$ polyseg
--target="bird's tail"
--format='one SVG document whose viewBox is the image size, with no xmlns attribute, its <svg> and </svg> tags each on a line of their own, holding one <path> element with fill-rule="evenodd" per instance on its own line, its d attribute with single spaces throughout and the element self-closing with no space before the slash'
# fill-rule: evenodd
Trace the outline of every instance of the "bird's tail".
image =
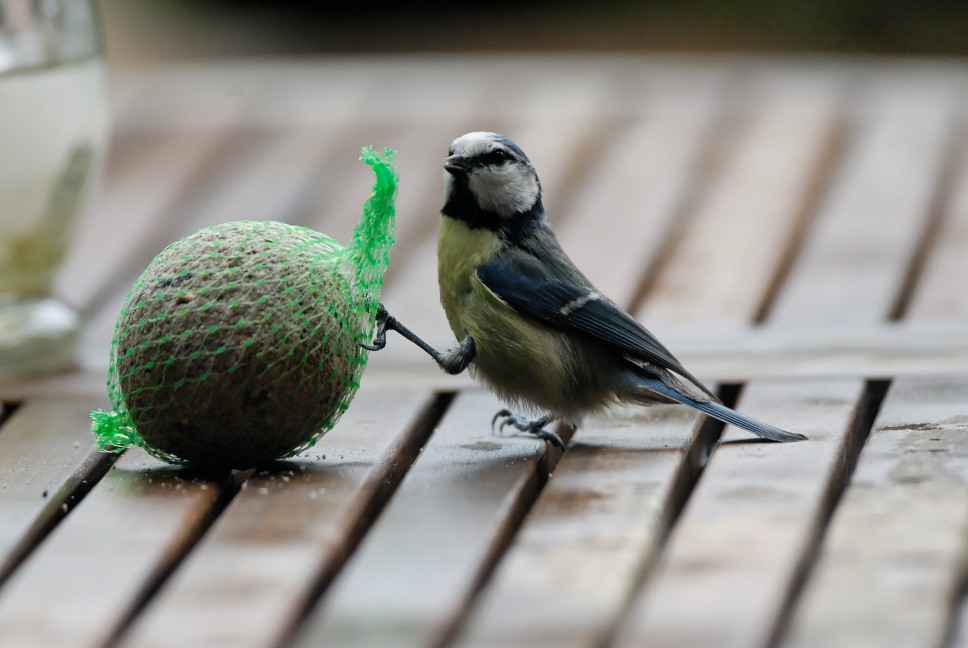
<svg viewBox="0 0 968 648">
<path fill-rule="evenodd" d="M 715 401 L 700 401 L 679 392 L 657 378 L 640 374 L 637 378 L 639 383 L 647 389 L 682 404 L 687 405 L 723 422 L 737 426 L 765 439 L 777 442 L 790 442 L 806 440 L 805 436 L 798 433 L 788 432 L 739 413 Z"/>
</svg>

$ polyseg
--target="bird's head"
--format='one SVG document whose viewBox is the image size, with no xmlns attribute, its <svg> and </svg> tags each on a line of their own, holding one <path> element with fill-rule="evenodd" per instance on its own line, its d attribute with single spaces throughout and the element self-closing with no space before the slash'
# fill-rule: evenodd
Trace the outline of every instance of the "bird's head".
<svg viewBox="0 0 968 648">
<path fill-rule="evenodd" d="M 448 156 L 444 161 L 444 186 L 442 212 L 449 217 L 463 220 L 473 227 L 500 227 L 516 218 L 541 211 L 541 187 L 536 173 L 524 152 L 513 142 L 503 135 L 487 132 L 471 132 L 455 139 L 450 147 Z"/>
</svg>

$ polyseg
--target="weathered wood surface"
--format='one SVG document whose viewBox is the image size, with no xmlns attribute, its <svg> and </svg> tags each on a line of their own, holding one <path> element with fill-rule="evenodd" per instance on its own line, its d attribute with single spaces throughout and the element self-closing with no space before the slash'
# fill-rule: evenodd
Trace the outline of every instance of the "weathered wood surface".
<svg viewBox="0 0 968 648">
<path fill-rule="evenodd" d="M 903 378 L 891 385 L 848 489 L 832 520 L 815 569 L 809 574 L 802 605 L 796 612 L 786 646 L 883 646 L 942 645 L 952 628 L 952 617 L 968 572 L 968 467 L 965 463 L 968 422 L 965 418 L 968 386 L 964 376 L 937 378 Z M 934 206 L 942 220 L 903 312 L 906 321 L 951 321 L 968 318 L 968 296 L 958 285 L 968 266 L 965 244 L 968 221 L 968 173 L 963 150 L 959 152 L 960 168 L 952 169 L 948 191 Z M 904 610 L 904 614 L 885 614 L 885 610 Z"/>
<path fill-rule="evenodd" d="M 626 617 L 618 645 L 737 646 L 766 645 L 778 631 L 802 567 L 811 556 L 813 537 L 821 532 L 829 507 L 837 497 L 866 429 L 863 381 L 842 381 L 770 383 L 748 383 L 740 402 L 741 409 L 795 428 L 798 417 L 811 427 L 811 443 L 769 448 L 722 444 L 712 458 L 669 540 L 657 569 Z M 904 295 L 899 295 L 926 223 L 930 196 L 945 157 L 950 107 L 947 97 L 920 92 L 912 99 L 907 96 L 855 107 L 856 143 L 818 212 L 776 302 L 767 309 L 766 326 L 780 326 L 785 321 L 860 321 L 889 318 Z M 897 173 L 908 177 L 903 191 L 893 179 Z M 736 440 L 749 435 L 727 431 L 723 439 Z M 871 92 L 876 98 L 881 91 L 875 79 Z M 877 209 L 857 205 L 862 202 L 877 203 Z M 885 219 L 894 225 L 890 228 L 879 227 Z"/>
<path fill-rule="evenodd" d="M 114 144 L 101 194 L 77 233 L 57 288 L 87 319 L 76 373 L 0 383 L 0 645 L 123 646 L 921 646 L 960 645 L 968 635 L 968 484 L 963 437 L 968 429 L 968 292 L 968 141 L 964 136 L 968 70 L 961 62 L 621 56 L 390 58 L 219 63 L 114 72 Z M 464 377 L 448 377 L 397 336 L 370 361 L 362 392 L 336 429 L 296 461 L 208 480 L 190 479 L 134 451 L 116 458 L 94 452 L 86 412 L 104 404 L 104 373 L 114 318 L 131 282 L 156 252 L 176 238 L 227 219 L 276 219 L 311 226 L 346 241 L 372 180 L 357 158 L 361 145 L 395 148 L 401 177 L 396 245 L 383 299 L 399 318 L 438 347 L 454 343 L 436 299 L 436 237 L 442 160 L 451 138 L 478 129 L 504 131 L 526 149 L 541 177 L 549 216 L 565 248 L 600 288 L 630 309 L 686 363 L 746 412 L 810 436 L 809 442 L 779 446 L 760 443 L 677 406 L 626 408 L 561 433 L 570 446 L 563 454 L 526 435 L 492 433 L 489 420 L 500 403 Z"/>
</svg>

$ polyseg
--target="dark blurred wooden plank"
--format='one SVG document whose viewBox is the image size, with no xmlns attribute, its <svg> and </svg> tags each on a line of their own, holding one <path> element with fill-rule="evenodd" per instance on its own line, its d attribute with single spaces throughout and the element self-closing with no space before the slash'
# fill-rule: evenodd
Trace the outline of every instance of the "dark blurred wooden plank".
<svg viewBox="0 0 968 648">
<path fill-rule="evenodd" d="M 864 421 L 863 381 L 800 381 L 749 384 L 740 400 L 739 409 L 768 419 L 773 416 L 793 430 L 816 433 L 808 442 L 783 446 L 719 445 L 674 530 L 654 574 L 635 599 L 620 630 L 618 645 L 729 646 L 768 645 L 780 626 L 800 574 L 807 564 L 870 423 Z M 922 85 L 877 78 L 859 93 L 853 136 L 848 140 L 845 158 L 769 315 L 768 324 L 827 322 L 877 322 L 891 317 L 902 295 L 947 162 L 953 104 L 949 85 L 926 81 Z M 729 427 L 723 435 L 727 442 L 749 437 L 746 433 Z M 821 431 L 813 427 L 819 419 L 827 423 Z"/>
<path fill-rule="evenodd" d="M 732 102 L 726 109 L 724 128 L 729 129 L 723 148 L 715 155 L 719 171 L 700 192 L 695 211 L 655 285 L 649 289 L 648 300 L 640 314 L 642 320 L 661 340 L 669 333 L 705 335 L 747 327 L 758 315 L 802 234 L 803 224 L 837 157 L 843 118 L 843 98 L 848 78 L 832 70 L 792 75 L 787 71 L 752 65 L 730 83 Z"/>
<path fill-rule="evenodd" d="M 49 529 L 73 507 L 77 496 L 81 494 L 107 470 L 113 458 L 96 452 L 90 430 L 89 415 L 92 408 L 101 404 L 99 400 L 83 401 L 44 401 L 39 400 L 24 405 L 0 425 L 0 555 L 0 584 L 17 563 L 31 551 Z"/>
<path fill-rule="evenodd" d="M 92 370 L 78 369 L 52 375 L 48 375 L 0 380 L 0 401 L 21 402 L 34 399 L 57 400 L 79 400 L 88 399 L 95 402 L 107 397 L 106 381 L 106 370 Z"/>
<path fill-rule="evenodd" d="M 325 150 L 326 135 L 318 133 L 290 133 L 241 130 L 236 126 L 202 133 L 178 132 L 169 135 L 159 144 L 160 152 L 169 154 L 159 159 L 141 160 L 126 177 L 120 179 L 108 190 L 99 229 L 86 229 L 85 255 L 95 258 L 103 247 L 97 240 L 113 240 L 114 254 L 100 253 L 102 272 L 89 279 L 95 292 L 83 313 L 86 317 L 80 360 L 83 367 L 106 367 L 110 341 L 121 305 L 134 281 L 155 256 L 171 243 L 204 227 L 234 220 L 289 220 L 292 212 L 298 210 L 302 189 L 310 183 L 316 164 Z M 146 183 L 156 192 L 161 185 L 164 200 L 144 202 L 142 195 L 153 196 Z M 159 183 L 155 177 L 168 173 L 169 183 Z M 119 228 L 126 218 L 132 222 L 130 227 Z M 367 171 L 361 166 L 358 172 L 365 176 Z"/>
<path fill-rule="evenodd" d="M 603 642 L 642 574 L 655 559 L 668 525 L 691 484 L 691 474 L 708 451 L 706 438 L 687 452 L 703 419 L 685 407 L 658 407 L 659 427 L 651 428 L 649 414 L 632 415 L 633 409 L 610 425 L 588 425 L 576 434 L 577 452 L 567 452 L 500 568 L 460 637 L 459 645 L 588 646 Z M 809 193 L 835 132 L 839 87 L 836 81 L 818 81 L 805 103 L 797 85 L 778 76 L 732 78 L 732 102 L 721 108 L 730 118 L 715 125 L 731 130 L 716 152 L 717 167 L 704 186 L 690 188 L 704 196 L 683 226 L 680 239 L 656 274 L 640 317 L 651 329 L 653 318 L 663 326 L 737 327 L 753 319 L 802 217 L 802 202 Z M 560 503 L 574 499 L 594 501 L 590 512 L 580 507 L 572 512 Z M 612 471 L 617 464 L 626 480 L 618 484 Z M 762 191 L 771 182 L 778 190 Z"/>
<path fill-rule="evenodd" d="M 800 255 L 814 259 L 814 272 L 796 272 L 780 292 L 770 314 L 769 325 L 828 325 L 832 323 L 879 322 L 897 315 L 897 306 L 910 296 L 903 292 L 922 239 L 928 229 L 953 148 L 954 116 L 962 86 L 949 78 L 915 74 L 906 75 L 870 71 L 869 86 L 860 94 L 851 127 L 854 140 L 821 205 L 822 220 L 808 231 Z M 818 284 L 826 288 L 815 295 L 814 303 L 799 305 L 800 295 Z"/>
<path fill-rule="evenodd" d="M 327 585 L 377 515 L 423 444 L 438 414 L 438 404 L 430 393 L 410 390 L 362 390 L 342 421 L 312 449 L 273 472 L 262 472 L 251 477 L 200 544 L 120 642 L 132 646 L 271 646 L 287 635 L 315 594 Z"/>
<path fill-rule="evenodd" d="M 640 296 L 643 278 L 656 263 L 705 190 L 716 160 L 729 136 L 730 124 L 722 109 L 734 70 L 700 66 L 683 68 L 624 70 L 610 96 L 610 101 L 624 108 L 623 118 L 614 120 L 614 127 L 602 139 L 603 150 L 595 158 L 581 184 L 572 190 L 562 207 L 565 212 L 564 222 L 555 228 L 564 250 L 600 290 L 618 303 L 632 306 Z"/>
<path fill-rule="evenodd" d="M 949 182 L 949 193 L 937 207 L 942 213 L 942 218 L 935 238 L 928 249 L 924 262 L 905 313 L 904 322 L 912 327 L 930 325 L 949 326 L 953 328 L 963 327 L 968 314 L 968 292 L 962 289 L 961 278 L 968 275 L 968 207 L 968 112 L 961 110 L 954 135 L 957 150 Z M 961 99 L 968 97 L 968 87 L 961 91 Z M 949 340 L 949 346 L 957 346 Z"/>
<path fill-rule="evenodd" d="M 809 328 L 796 324 L 760 327 L 701 338 L 698 331 L 689 334 L 669 336 L 666 341 L 670 348 L 681 350 L 677 357 L 700 375 L 729 382 L 741 382 L 752 379 L 867 377 L 877 379 L 886 379 L 897 376 L 930 376 L 960 374 L 968 367 L 968 331 L 961 322 L 955 320 L 882 322 L 853 324 L 832 320 Z"/>
<path fill-rule="evenodd" d="M 118 151 L 110 156 L 104 186 L 73 238 L 71 249 L 59 274 L 56 287 L 66 300 L 87 315 L 103 301 L 105 293 L 117 288 L 119 281 L 133 282 L 134 264 L 144 265 L 136 259 L 158 252 L 156 232 L 168 222 L 171 208 L 213 161 L 228 134 L 223 128 L 215 131 L 135 135 L 114 145 Z"/>
</svg>

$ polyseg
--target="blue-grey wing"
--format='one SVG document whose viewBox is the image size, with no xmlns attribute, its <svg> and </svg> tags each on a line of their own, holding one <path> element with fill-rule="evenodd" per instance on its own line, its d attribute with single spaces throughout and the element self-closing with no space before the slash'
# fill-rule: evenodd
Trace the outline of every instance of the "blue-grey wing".
<svg viewBox="0 0 968 648">
<path fill-rule="evenodd" d="M 587 336 L 616 348 L 632 359 L 666 369 L 685 377 L 709 394 L 707 389 L 681 365 L 668 349 L 637 321 L 613 302 L 590 286 L 584 286 L 543 275 L 527 272 L 527 268 L 519 268 L 506 260 L 499 258 L 478 268 L 477 276 L 485 286 L 517 312 L 562 332 Z"/>
</svg>

